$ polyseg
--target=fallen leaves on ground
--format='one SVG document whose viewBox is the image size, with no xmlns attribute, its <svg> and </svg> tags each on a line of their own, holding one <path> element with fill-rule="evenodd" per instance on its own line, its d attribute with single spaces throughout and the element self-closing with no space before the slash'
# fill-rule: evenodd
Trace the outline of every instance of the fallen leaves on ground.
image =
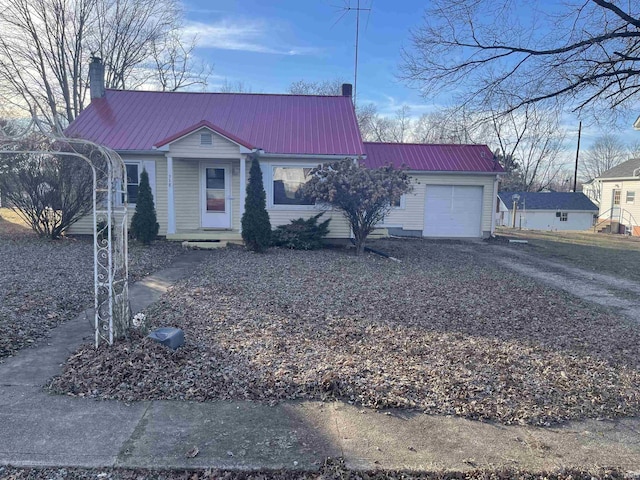
<svg viewBox="0 0 640 480">
<path fill-rule="evenodd" d="M 215 479 L 234 480 L 271 480 L 275 479 L 296 480 L 392 480 L 396 479 L 409 480 L 415 479 L 428 480 L 629 480 L 635 477 L 631 474 L 626 474 L 618 470 L 601 468 L 593 470 L 563 469 L 551 472 L 532 472 L 516 469 L 499 469 L 491 470 L 477 469 L 466 471 L 441 471 L 437 472 L 397 470 L 393 471 L 379 470 L 352 470 L 346 467 L 344 460 L 328 458 L 317 471 L 287 470 L 228 470 L 206 469 L 175 470 L 108 468 L 23 468 L 0 466 L 0 478 L 12 480 L 135 480 L 143 479 L 154 480 L 211 480 Z"/>
<path fill-rule="evenodd" d="M 15 235 L 0 231 L 0 332 L 0 359 L 15 354 L 18 350 L 33 345 L 47 335 L 51 328 L 71 319 L 93 304 L 94 281 L 93 276 L 93 247 L 90 239 L 65 238 L 58 240 L 42 239 L 33 234 Z M 130 281 L 135 281 L 169 264 L 182 250 L 179 244 L 164 242 L 157 242 L 149 248 L 131 242 L 129 250 L 130 268 Z"/>
<path fill-rule="evenodd" d="M 52 381 L 51 390 L 80 396 L 120 400 L 167 399 L 206 401 L 217 399 L 249 399 L 270 402 L 294 399 L 340 399 L 372 408 L 398 407 L 483 420 L 541 425 L 582 418 L 607 418 L 640 413 L 640 330 L 638 326 L 572 297 L 495 266 L 491 260 L 496 250 L 480 245 L 404 240 L 379 244 L 404 262 L 397 263 L 372 255 L 359 258 L 340 251 L 303 252 L 276 250 L 260 255 L 236 249 L 218 250 L 187 280 L 178 284 L 146 312 L 154 326 L 175 326 L 185 330 L 186 345 L 175 352 L 139 336 L 98 350 L 85 345 L 67 362 L 62 375 Z"/>
</svg>

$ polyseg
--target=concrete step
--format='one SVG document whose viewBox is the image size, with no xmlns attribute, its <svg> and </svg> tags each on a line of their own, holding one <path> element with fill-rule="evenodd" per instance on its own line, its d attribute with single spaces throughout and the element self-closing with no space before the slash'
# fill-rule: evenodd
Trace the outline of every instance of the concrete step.
<svg viewBox="0 0 640 480">
<path fill-rule="evenodd" d="M 182 247 L 186 249 L 201 249 L 203 250 L 225 248 L 228 245 L 229 241 L 182 241 Z"/>
</svg>

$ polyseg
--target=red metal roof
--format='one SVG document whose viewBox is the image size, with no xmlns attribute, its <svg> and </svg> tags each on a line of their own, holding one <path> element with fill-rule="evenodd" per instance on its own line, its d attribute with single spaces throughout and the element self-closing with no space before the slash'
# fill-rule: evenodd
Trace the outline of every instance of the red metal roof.
<svg viewBox="0 0 640 480">
<path fill-rule="evenodd" d="M 104 98 L 93 101 L 66 130 L 67 135 L 81 137 L 107 146 L 115 150 L 151 150 L 154 146 L 192 128 L 201 122 L 208 122 L 224 135 L 244 145 L 252 145 L 268 153 L 338 155 L 362 155 L 364 150 L 351 98 L 344 96 L 323 96 L 176 92 L 154 92 L 107 90 Z"/>
<path fill-rule="evenodd" d="M 390 164 L 397 168 L 404 167 L 412 171 L 467 172 L 479 172 L 496 173 L 505 171 L 494 158 L 493 153 L 486 145 L 424 144 L 378 143 L 364 142 L 366 154 L 365 165 L 370 168 L 378 168 Z"/>
</svg>

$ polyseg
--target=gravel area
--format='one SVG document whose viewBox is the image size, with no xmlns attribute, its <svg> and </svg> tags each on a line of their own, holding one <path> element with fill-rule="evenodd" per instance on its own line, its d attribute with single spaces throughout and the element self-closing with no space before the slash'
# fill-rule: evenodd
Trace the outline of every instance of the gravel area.
<svg viewBox="0 0 640 480">
<path fill-rule="evenodd" d="M 0 338 L 0 359 L 13 355 L 19 350 L 32 345 L 46 337 L 50 329 L 76 316 L 80 312 L 93 304 L 93 249 L 91 240 L 70 238 L 54 241 L 39 238 L 31 232 L 11 224 L 14 229 L 0 224 L 0 331 L 4 332 Z M 151 248 L 131 243 L 129 248 L 130 264 L 130 278 L 133 282 L 170 263 L 174 257 L 182 252 L 180 244 L 158 241 Z"/>
<path fill-rule="evenodd" d="M 592 471 L 571 469 L 567 469 L 551 472 L 529 472 L 513 469 L 492 471 L 486 470 L 427 472 L 397 471 L 361 471 L 349 470 L 341 459 L 328 459 L 319 470 L 309 472 L 293 470 L 227 471 L 211 469 L 205 470 L 153 470 L 110 468 L 94 469 L 68 468 L 21 468 L 0 466 L 0 479 L 23 480 L 160 480 L 211 480 L 215 479 L 234 480 L 272 480 L 276 479 L 299 480 L 392 480 L 396 479 L 409 480 L 415 479 L 430 480 L 608 480 L 628 480 L 638 477 L 613 469 L 596 469 Z"/>
<path fill-rule="evenodd" d="M 170 399 L 204 401 L 221 398 L 253 399 L 270 402 L 288 399 L 342 399 L 371 408 L 403 407 L 435 414 L 449 414 L 498 422 L 548 425 L 570 419 L 625 416 L 640 413 L 640 327 L 561 292 L 555 291 L 492 264 L 490 247 L 413 241 L 379 242 L 378 247 L 404 260 L 401 264 L 373 255 L 358 258 L 342 251 L 301 252 L 274 249 L 262 256 L 237 249 L 218 250 L 190 278 L 171 289 L 162 301 L 146 310 L 153 326 L 175 326 L 184 329 L 187 343 L 175 353 L 138 335 L 111 348 L 82 347 L 67 363 L 62 375 L 52 381 L 51 390 L 81 396 L 123 400 Z"/>
</svg>

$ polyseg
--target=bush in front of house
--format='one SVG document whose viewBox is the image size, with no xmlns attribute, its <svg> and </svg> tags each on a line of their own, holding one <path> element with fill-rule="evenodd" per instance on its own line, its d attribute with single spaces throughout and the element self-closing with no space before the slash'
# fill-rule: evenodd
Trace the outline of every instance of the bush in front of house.
<svg viewBox="0 0 640 480">
<path fill-rule="evenodd" d="M 323 240 L 329 232 L 329 226 L 330 218 L 318 224 L 319 219 L 325 213 L 322 212 L 307 219 L 301 218 L 291 220 L 291 224 L 278 226 L 272 233 L 272 244 L 275 246 L 300 250 L 313 250 L 322 248 L 323 244 Z"/>
<path fill-rule="evenodd" d="M 264 189 L 262 173 L 258 159 L 254 158 L 250 170 L 250 174 L 245 203 L 245 210 L 241 220 L 242 230 L 242 238 L 247 248 L 256 252 L 263 252 L 271 245 L 271 226 L 268 213 L 266 209 L 266 194 Z"/>
<path fill-rule="evenodd" d="M 132 237 L 146 245 L 151 243 L 158 236 L 159 227 L 152 193 L 149 181 L 148 174 L 145 169 L 141 172 L 135 211 L 131 223 L 131 233 Z"/>
</svg>

